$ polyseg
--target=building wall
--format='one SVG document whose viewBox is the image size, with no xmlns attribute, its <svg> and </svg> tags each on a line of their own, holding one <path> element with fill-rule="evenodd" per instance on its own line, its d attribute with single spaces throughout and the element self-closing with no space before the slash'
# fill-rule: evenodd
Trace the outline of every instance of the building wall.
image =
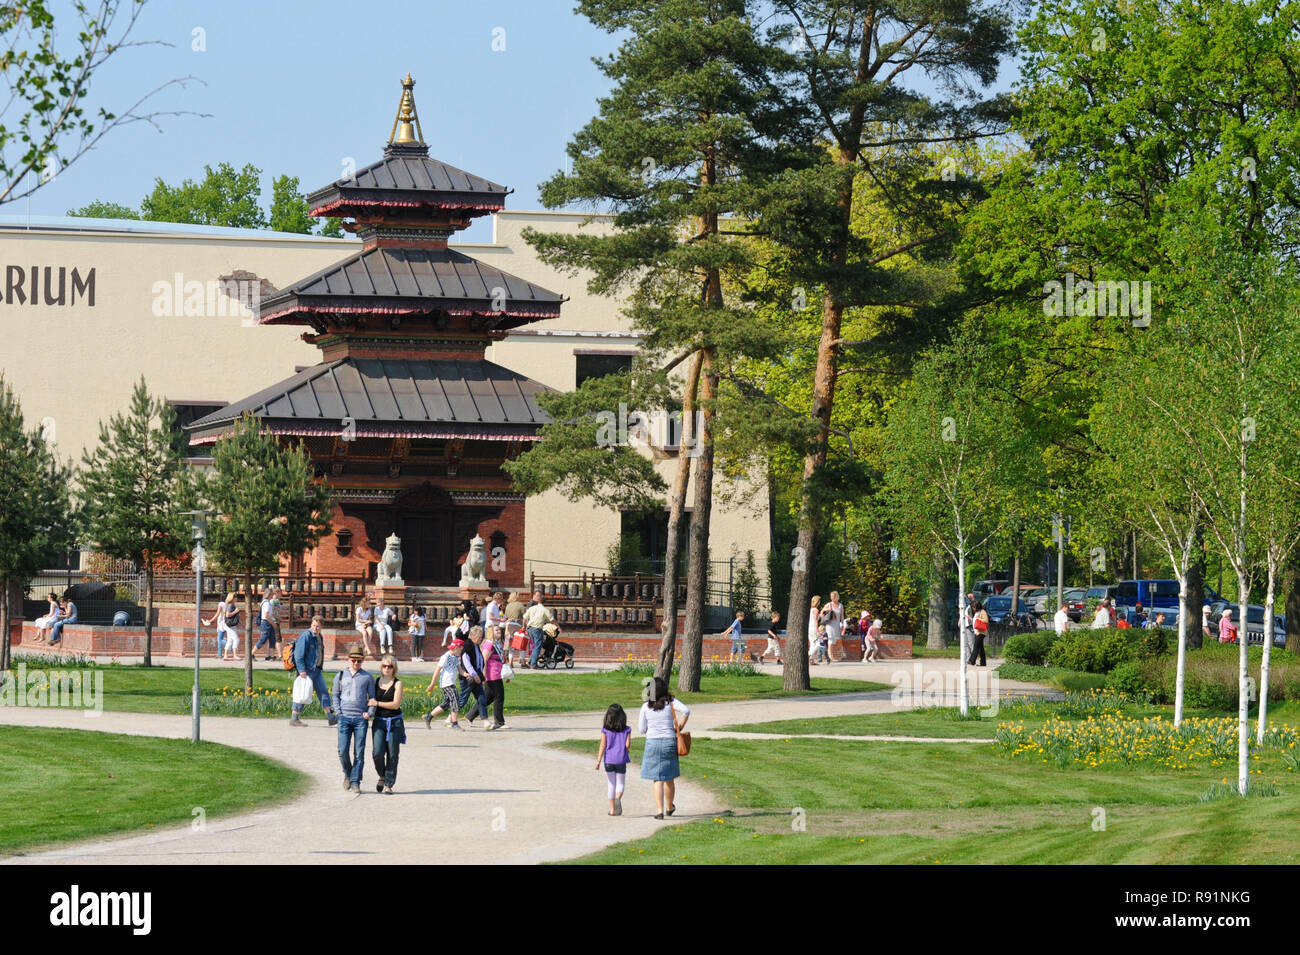
<svg viewBox="0 0 1300 955">
<path fill-rule="evenodd" d="M 153 232 L 96 232 L 0 227 L 0 343 L 0 372 L 18 396 L 30 425 L 48 420 L 58 455 L 75 463 L 97 439 L 99 421 L 127 408 L 132 387 L 143 375 L 151 391 L 173 400 L 237 400 L 319 362 L 320 350 L 301 341 L 302 327 L 253 325 L 228 302 L 203 303 L 202 314 L 177 314 L 171 291 L 160 296 L 157 284 L 209 283 L 240 270 L 257 274 L 278 288 L 323 269 L 358 250 L 356 240 L 221 230 L 200 234 Z M 459 251 L 569 297 L 560 318 L 536 322 L 487 348 L 486 358 L 561 391 L 575 387 L 576 350 L 635 352 L 640 337 L 630 331 L 616 301 L 587 293 L 585 276 L 569 277 L 543 264 L 521 236 L 526 226 L 549 232 L 608 228 L 608 219 L 571 213 L 515 211 L 495 215 L 492 244 L 452 244 Z M 608 546 L 620 536 L 620 514 L 550 493 L 529 498 L 522 521 L 524 554 L 510 547 L 511 580 L 520 559 L 539 573 L 559 571 L 563 564 L 602 570 Z M 61 306 L 12 302 L 6 284 L 10 266 L 20 270 L 26 288 L 30 267 L 95 270 L 95 305 L 83 300 Z M 754 550 L 763 575 L 768 544 L 766 501 L 760 497 L 758 510 L 723 508 L 715 492 L 711 545 L 714 560 Z M 670 457 L 658 465 L 670 484 L 674 464 Z M 519 539 L 512 528 L 504 528 L 513 543 Z"/>
</svg>

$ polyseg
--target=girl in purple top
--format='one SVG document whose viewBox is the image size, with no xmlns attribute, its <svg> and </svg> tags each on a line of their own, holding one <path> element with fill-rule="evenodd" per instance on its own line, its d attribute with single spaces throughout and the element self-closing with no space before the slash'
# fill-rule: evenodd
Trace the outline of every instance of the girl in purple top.
<svg viewBox="0 0 1300 955">
<path fill-rule="evenodd" d="M 614 703 L 606 710 L 595 768 L 599 772 L 603 760 L 608 782 L 607 792 L 610 805 L 609 816 L 622 815 L 621 798 L 624 792 L 628 758 L 628 747 L 630 735 L 626 714 L 620 704 Z"/>
</svg>

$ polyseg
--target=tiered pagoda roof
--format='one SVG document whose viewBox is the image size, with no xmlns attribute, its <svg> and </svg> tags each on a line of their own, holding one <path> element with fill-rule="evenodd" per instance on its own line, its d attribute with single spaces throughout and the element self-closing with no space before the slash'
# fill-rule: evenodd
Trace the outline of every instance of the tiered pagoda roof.
<svg viewBox="0 0 1300 955">
<path fill-rule="evenodd" d="M 190 424 L 192 444 L 209 444 L 220 438 L 243 413 L 254 414 L 273 432 L 292 435 L 340 435 L 348 418 L 358 433 L 373 437 L 447 437 L 513 441 L 531 439 L 547 419 L 534 400 L 546 387 L 484 359 L 485 347 L 514 327 L 558 315 L 564 297 L 449 248 L 446 240 L 476 217 L 503 209 L 507 188 L 430 158 L 423 141 L 409 73 L 384 158 L 307 196 L 311 214 L 336 216 L 364 241 L 360 251 L 259 301 L 257 323 L 307 325 L 303 338 L 323 348 L 322 363 Z"/>
</svg>

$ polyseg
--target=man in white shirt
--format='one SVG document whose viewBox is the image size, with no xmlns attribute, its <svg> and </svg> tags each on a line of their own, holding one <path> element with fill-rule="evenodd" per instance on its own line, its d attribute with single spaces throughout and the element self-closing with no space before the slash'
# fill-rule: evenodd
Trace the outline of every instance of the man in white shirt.
<svg viewBox="0 0 1300 955">
<path fill-rule="evenodd" d="M 485 625 L 487 628 L 504 626 L 504 609 L 505 595 L 501 592 L 495 592 L 484 608 Z M 488 633 L 493 632 L 489 628 Z"/>
<path fill-rule="evenodd" d="M 1098 606 L 1094 620 L 1091 625 L 1091 629 L 1103 629 L 1111 626 L 1111 617 L 1107 600 L 1102 600 Z"/>
<path fill-rule="evenodd" d="M 1054 615 L 1054 621 L 1055 631 L 1058 636 L 1064 635 L 1068 628 L 1069 618 L 1066 610 L 1063 606 L 1058 608 Z"/>
<path fill-rule="evenodd" d="M 542 595 L 539 591 L 534 594 L 535 602 L 527 608 L 524 614 L 524 624 L 527 629 L 531 643 L 528 667 L 535 668 L 544 639 L 544 634 L 542 629 L 545 625 L 554 621 L 554 614 L 542 603 Z"/>
<path fill-rule="evenodd" d="M 260 627 L 261 635 L 254 649 L 254 653 L 265 644 L 269 644 L 267 654 L 264 659 L 268 661 L 275 659 L 276 641 L 276 636 L 278 628 L 278 611 L 275 600 L 279 593 L 277 586 L 273 585 L 266 589 L 260 608 Z"/>
</svg>

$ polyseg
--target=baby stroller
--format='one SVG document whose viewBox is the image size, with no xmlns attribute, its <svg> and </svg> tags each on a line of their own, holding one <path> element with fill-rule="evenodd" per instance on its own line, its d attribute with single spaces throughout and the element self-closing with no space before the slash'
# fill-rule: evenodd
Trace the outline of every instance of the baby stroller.
<svg viewBox="0 0 1300 955">
<path fill-rule="evenodd" d="M 572 669 L 575 663 L 574 648 L 572 644 L 558 640 L 559 628 L 553 624 L 548 624 L 543 629 L 544 637 L 537 664 L 539 668 L 556 669 L 561 662 L 568 669 Z"/>
</svg>

